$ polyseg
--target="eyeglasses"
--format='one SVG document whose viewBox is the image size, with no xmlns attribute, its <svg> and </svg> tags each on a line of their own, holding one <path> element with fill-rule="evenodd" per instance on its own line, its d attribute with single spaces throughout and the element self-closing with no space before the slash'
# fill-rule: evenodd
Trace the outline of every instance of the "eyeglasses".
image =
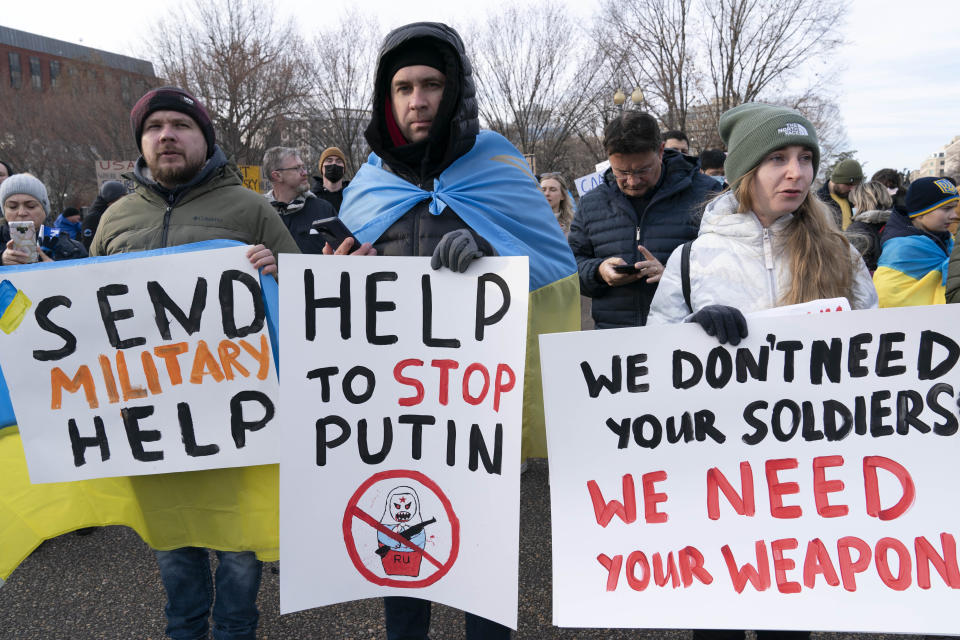
<svg viewBox="0 0 960 640">
<path fill-rule="evenodd" d="M 614 175 L 618 178 L 637 177 L 643 177 L 650 174 L 655 167 L 647 167 L 642 169 L 637 170 L 627 171 L 617 169 L 613 169 Z"/>
<path fill-rule="evenodd" d="M 307 169 L 305 165 L 301 164 L 296 166 L 276 169 L 276 171 L 282 171 L 295 170 L 301 173 L 307 173 Z"/>
</svg>

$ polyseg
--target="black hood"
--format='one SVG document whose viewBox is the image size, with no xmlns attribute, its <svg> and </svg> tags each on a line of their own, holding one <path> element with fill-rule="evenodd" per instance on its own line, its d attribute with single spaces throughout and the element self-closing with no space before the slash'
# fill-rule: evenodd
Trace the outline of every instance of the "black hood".
<svg viewBox="0 0 960 640">
<path fill-rule="evenodd" d="M 472 68 L 459 33 L 443 23 L 417 22 L 395 29 L 386 36 L 378 57 L 371 121 L 364 134 L 372 150 L 386 162 L 393 170 L 406 179 L 418 182 L 435 177 L 454 161 L 472 148 L 479 130 L 478 111 Z M 437 42 L 445 63 L 446 87 L 437 115 L 426 140 L 399 147 L 394 146 L 387 130 L 385 104 L 389 94 L 388 63 L 392 53 L 400 46 L 414 39 L 429 39 Z"/>
</svg>

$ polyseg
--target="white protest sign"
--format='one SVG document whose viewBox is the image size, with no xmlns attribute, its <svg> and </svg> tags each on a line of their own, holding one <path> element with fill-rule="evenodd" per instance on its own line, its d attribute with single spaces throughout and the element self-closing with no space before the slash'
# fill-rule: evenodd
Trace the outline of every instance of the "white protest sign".
<svg viewBox="0 0 960 640">
<path fill-rule="evenodd" d="M 594 188 L 603 183 L 603 171 L 600 171 L 586 175 L 576 179 L 575 183 L 579 196 L 582 196 Z"/>
<path fill-rule="evenodd" d="M 125 173 L 132 173 L 135 168 L 135 160 L 129 160 L 125 161 L 117 160 L 95 160 L 95 167 L 98 189 L 102 188 L 104 182 L 109 181 L 119 181 L 124 183 L 127 187 L 128 191 L 132 191 L 134 186 L 133 182 L 125 179 L 121 176 Z"/>
<path fill-rule="evenodd" d="M 519 530 L 519 463 L 528 294 L 527 258 L 481 258 L 462 274 L 445 269 L 431 270 L 428 258 L 372 258 L 281 255 L 281 418 L 284 425 L 280 472 L 281 609 L 284 613 L 361 598 L 401 595 L 441 602 L 516 628 Z"/>
<path fill-rule="evenodd" d="M 960 522 L 955 499 L 960 480 L 957 399 L 960 307 L 944 305 L 748 320 L 750 336 L 737 347 L 722 346 L 694 324 L 540 336 L 551 484 L 555 625 L 593 627 L 777 629 L 948 634 L 960 632 L 954 609 L 960 584 L 956 545 Z"/>
<path fill-rule="evenodd" d="M 746 314 L 746 318 L 767 318 L 797 315 L 804 315 L 850 311 L 851 307 L 847 298 L 843 297 L 828 299 L 823 299 L 771 308 Z"/>
<path fill-rule="evenodd" d="M 278 387 L 257 274 L 245 256 L 247 247 L 237 247 L 115 260 L 55 263 L 26 270 L 3 269 L 1 288 L 19 292 L 17 299 L 30 301 L 19 323 L 5 324 L 0 339 L 0 359 L 20 428 L 31 481 L 35 483 L 276 463 L 279 436 L 274 418 Z"/>
</svg>

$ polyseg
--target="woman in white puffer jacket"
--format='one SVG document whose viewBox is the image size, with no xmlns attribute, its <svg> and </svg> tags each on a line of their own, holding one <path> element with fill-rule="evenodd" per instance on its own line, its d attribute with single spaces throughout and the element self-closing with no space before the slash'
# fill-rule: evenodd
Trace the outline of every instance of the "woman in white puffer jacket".
<svg viewBox="0 0 960 640">
<path fill-rule="evenodd" d="M 651 306 L 648 324 L 694 321 L 721 341 L 736 345 L 748 332 L 743 313 L 826 298 L 847 297 L 853 309 L 876 308 L 878 296 L 862 259 L 831 220 L 830 213 L 810 190 L 819 162 L 819 148 L 814 128 L 806 118 L 791 109 L 750 102 L 724 113 L 720 120 L 720 133 L 729 150 L 724 169 L 732 190 L 721 195 L 707 206 L 697 239 L 691 244 L 689 264 L 690 308 L 685 301 L 681 279 L 682 245 L 672 253 Z"/>
</svg>

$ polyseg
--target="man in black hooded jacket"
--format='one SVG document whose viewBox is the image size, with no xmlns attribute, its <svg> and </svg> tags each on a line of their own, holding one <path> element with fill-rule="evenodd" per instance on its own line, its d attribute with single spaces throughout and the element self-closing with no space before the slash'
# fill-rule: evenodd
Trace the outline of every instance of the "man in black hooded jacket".
<svg viewBox="0 0 960 640">
<path fill-rule="evenodd" d="M 443 171 L 472 148 L 479 132 L 478 112 L 471 67 L 459 35 L 447 25 L 436 23 L 415 23 L 396 29 L 388 34 L 382 47 L 375 79 L 374 107 L 366 138 L 372 150 L 383 160 L 384 168 L 411 183 L 427 189 Z M 475 232 L 448 206 L 437 216 L 429 211 L 429 198 L 421 201 L 389 226 L 372 245 L 380 256 L 431 256 L 434 269 L 443 266 L 463 272 L 474 258 L 495 253 L 490 243 Z M 426 640 L 429 628 L 431 603 L 420 599 L 404 597 L 385 597 L 387 640 Z M 508 640 L 510 628 L 467 612 L 466 617 L 466 637 L 470 640 Z"/>
</svg>

